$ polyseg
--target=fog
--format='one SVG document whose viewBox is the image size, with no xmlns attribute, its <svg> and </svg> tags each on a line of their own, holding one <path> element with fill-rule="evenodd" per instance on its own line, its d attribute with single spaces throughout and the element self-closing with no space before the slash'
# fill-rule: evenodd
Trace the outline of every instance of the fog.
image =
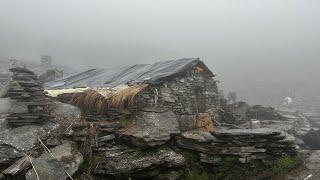
<svg viewBox="0 0 320 180">
<path fill-rule="evenodd" d="M 320 60 L 320 13 L 319 9 L 320 1 L 316 0 L 209 0 L 139 0 L 133 1 L 106 0 L 0 0 L 0 57 L 14 57 L 19 59 L 38 61 L 41 54 L 48 54 L 52 56 L 56 63 L 72 66 L 115 66 L 140 63 L 151 63 L 157 61 L 187 57 L 200 57 L 213 71 L 221 82 L 220 86 L 225 92 L 236 91 L 241 99 L 254 103 L 273 105 L 279 105 L 283 96 L 305 97 L 312 97 L 320 96 L 320 86 L 317 80 L 319 76 Z"/>
</svg>

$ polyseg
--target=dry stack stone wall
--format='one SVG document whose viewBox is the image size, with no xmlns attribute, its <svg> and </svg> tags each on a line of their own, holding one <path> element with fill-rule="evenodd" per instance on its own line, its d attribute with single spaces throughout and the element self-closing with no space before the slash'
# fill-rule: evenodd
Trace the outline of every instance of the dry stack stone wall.
<svg viewBox="0 0 320 180">
<path fill-rule="evenodd" d="M 148 110 L 153 111 L 167 111 L 169 110 L 174 112 L 182 122 L 193 121 L 195 120 L 198 113 L 207 113 L 211 116 L 212 120 L 218 119 L 218 110 L 220 106 L 217 84 L 213 78 L 205 76 L 192 70 L 188 72 L 185 76 L 177 77 L 171 79 L 157 85 L 151 85 L 149 89 L 139 95 L 138 102 L 138 109 L 144 111 Z M 182 127 L 182 130 L 189 130 L 189 127 Z"/>
<path fill-rule="evenodd" d="M 10 113 L 6 119 L 9 125 L 14 127 L 37 124 L 42 124 L 48 120 L 49 116 L 45 109 L 46 109 L 48 100 L 47 102 L 44 92 L 43 94 L 43 88 L 36 74 L 29 70 L 24 68 L 17 67 L 9 70 L 13 73 L 11 82 L 9 88 L 7 92 L 7 96 L 11 98 L 12 101 Z"/>
<path fill-rule="evenodd" d="M 294 137 L 282 131 L 273 129 L 261 128 L 259 129 L 229 129 L 217 130 L 212 133 L 196 131 L 191 131 L 185 132 L 178 136 L 176 136 L 176 144 L 181 148 L 192 150 L 199 153 L 201 161 L 210 164 L 215 164 L 220 157 L 227 156 L 233 156 L 238 157 L 239 161 L 243 163 L 247 163 L 252 160 L 258 159 L 263 160 L 271 160 L 275 157 L 278 157 L 284 155 L 295 155 L 297 152 L 297 147 L 294 142 Z"/>
</svg>

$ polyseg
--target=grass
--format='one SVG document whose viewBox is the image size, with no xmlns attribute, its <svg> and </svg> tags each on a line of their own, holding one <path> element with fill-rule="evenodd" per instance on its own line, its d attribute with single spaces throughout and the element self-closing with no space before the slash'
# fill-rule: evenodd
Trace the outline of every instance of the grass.
<svg viewBox="0 0 320 180">
<path fill-rule="evenodd" d="M 222 166 L 220 166 L 216 169 L 215 178 L 216 179 L 221 179 L 227 175 L 236 165 L 239 162 L 237 157 L 229 156 L 225 156 L 227 157 L 222 157 Z"/>
<path fill-rule="evenodd" d="M 221 166 L 220 166 L 213 168 L 212 166 L 201 163 L 198 155 L 194 152 L 180 149 L 180 150 L 176 152 L 182 155 L 183 155 L 186 160 L 187 167 L 183 174 L 182 179 L 187 180 L 209 180 L 222 179 L 232 172 L 239 162 L 237 157 L 231 156 L 229 156 L 221 157 Z"/>
<path fill-rule="evenodd" d="M 255 176 L 259 174 L 257 173 L 259 173 L 265 169 L 265 167 L 261 161 L 259 160 L 253 160 L 251 161 L 247 164 L 245 164 L 245 171 L 244 173 L 245 175 L 250 177 L 251 176 Z"/>
<path fill-rule="evenodd" d="M 293 156 L 283 155 L 275 161 L 274 165 L 272 167 L 272 171 L 277 174 L 291 169 L 295 167 L 300 164 L 301 161 L 298 156 Z"/>
<path fill-rule="evenodd" d="M 187 180 L 210 180 L 213 178 L 210 178 L 209 174 L 207 172 L 203 171 L 202 172 L 196 169 L 191 169 L 193 170 L 188 170 L 186 173 L 185 171 L 184 178 L 182 179 Z"/>
<path fill-rule="evenodd" d="M 244 164 L 241 164 L 236 156 L 220 156 L 221 160 L 221 164 L 217 166 L 213 166 L 201 163 L 199 157 L 197 153 L 190 151 L 181 149 L 176 152 L 183 155 L 186 161 L 186 167 L 184 171 L 183 175 L 181 179 L 188 180 L 212 180 L 227 179 L 231 177 L 238 177 L 244 179 L 257 176 L 260 173 L 271 169 L 274 174 L 279 174 L 287 171 L 298 166 L 301 162 L 301 158 L 294 156 L 284 155 L 275 160 L 272 165 L 268 165 L 264 164 L 261 160 L 252 160 L 248 163 Z"/>
<path fill-rule="evenodd" d="M 124 119 L 120 119 L 119 121 L 121 124 L 122 125 L 125 127 L 128 127 L 132 125 L 133 121 L 131 118 L 122 118 Z"/>
</svg>

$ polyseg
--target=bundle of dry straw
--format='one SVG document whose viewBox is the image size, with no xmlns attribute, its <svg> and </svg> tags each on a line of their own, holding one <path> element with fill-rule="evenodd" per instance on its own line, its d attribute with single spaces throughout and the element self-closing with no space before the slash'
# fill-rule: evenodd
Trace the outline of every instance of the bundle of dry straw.
<svg viewBox="0 0 320 180">
<path fill-rule="evenodd" d="M 138 94 L 148 88 L 149 85 L 147 84 L 137 84 L 122 90 L 116 93 L 112 96 L 109 99 L 108 103 L 111 108 L 122 109 L 128 108 L 134 106 L 135 103 L 135 99 Z"/>
<path fill-rule="evenodd" d="M 95 110 L 97 110 L 98 113 L 101 114 L 104 112 L 106 105 L 106 99 L 102 95 L 97 92 L 93 90 L 87 90 L 87 91 L 80 93 L 76 93 L 71 95 L 70 103 L 82 109 L 82 111 L 86 113 L 87 112 Z"/>
</svg>

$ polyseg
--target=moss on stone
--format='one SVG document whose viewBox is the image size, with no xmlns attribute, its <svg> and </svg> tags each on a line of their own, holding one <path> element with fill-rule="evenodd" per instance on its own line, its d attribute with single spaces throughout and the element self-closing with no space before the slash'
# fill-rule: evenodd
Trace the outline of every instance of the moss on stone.
<svg viewBox="0 0 320 180">
<path fill-rule="evenodd" d="M 292 156 L 284 155 L 282 156 L 276 160 L 272 167 L 272 171 L 277 174 L 291 169 L 297 166 L 301 163 L 301 159 L 297 156 Z"/>
</svg>

